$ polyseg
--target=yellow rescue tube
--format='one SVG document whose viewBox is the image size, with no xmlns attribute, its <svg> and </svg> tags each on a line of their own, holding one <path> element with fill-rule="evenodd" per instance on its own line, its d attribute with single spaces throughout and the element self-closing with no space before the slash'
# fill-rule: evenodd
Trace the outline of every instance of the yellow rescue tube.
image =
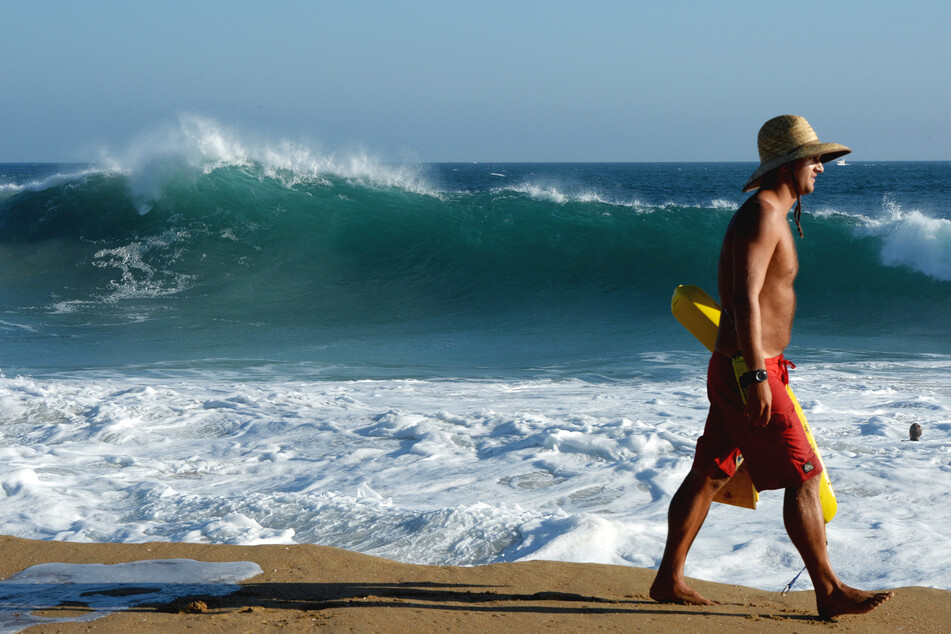
<svg viewBox="0 0 951 634">
<path fill-rule="evenodd" d="M 720 317 L 720 308 L 717 302 L 699 287 L 691 285 L 681 285 L 675 289 L 671 303 L 672 312 L 677 320 L 706 347 L 712 352 L 715 346 Z M 828 474 L 803 411 L 790 386 L 786 385 L 786 389 L 794 405 L 807 438 L 823 468 L 820 478 L 820 499 L 825 522 L 829 522 L 836 515 L 837 503 Z M 751 508 L 755 508 L 758 494 L 742 464 L 737 473 L 718 495 L 715 501 Z M 748 489 L 752 487 L 752 495 Z"/>
</svg>

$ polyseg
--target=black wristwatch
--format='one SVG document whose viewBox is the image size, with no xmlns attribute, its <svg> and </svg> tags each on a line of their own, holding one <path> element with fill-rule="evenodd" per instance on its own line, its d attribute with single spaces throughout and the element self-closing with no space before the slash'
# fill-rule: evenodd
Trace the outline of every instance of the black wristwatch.
<svg viewBox="0 0 951 634">
<path fill-rule="evenodd" d="M 766 371 L 761 369 L 749 371 L 740 376 L 740 386 L 745 391 L 751 383 L 761 383 L 768 380 L 768 375 Z"/>
</svg>

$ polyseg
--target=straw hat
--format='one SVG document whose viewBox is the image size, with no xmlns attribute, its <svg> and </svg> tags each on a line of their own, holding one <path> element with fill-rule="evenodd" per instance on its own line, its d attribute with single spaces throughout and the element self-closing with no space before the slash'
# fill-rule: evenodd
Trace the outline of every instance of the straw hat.
<svg viewBox="0 0 951 634">
<path fill-rule="evenodd" d="M 742 191 L 746 192 L 759 187 L 762 176 L 774 169 L 800 158 L 820 156 L 823 163 L 852 152 L 850 148 L 836 143 L 820 143 L 816 134 L 808 122 L 803 117 L 792 115 L 782 115 L 766 122 L 758 133 L 758 146 L 761 163 L 744 186 Z"/>
</svg>

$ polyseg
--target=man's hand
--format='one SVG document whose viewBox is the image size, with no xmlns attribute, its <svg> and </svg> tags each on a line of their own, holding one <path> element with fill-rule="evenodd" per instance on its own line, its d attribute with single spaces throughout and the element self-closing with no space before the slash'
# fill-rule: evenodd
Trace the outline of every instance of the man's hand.
<svg viewBox="0 0 951 634">
<path fill-rule="evenodd" d="M 747 386 L 747 396 L 746 415 L 747 419 L 752 425 L 761 427 L 766 426 L 769 422 L 770 418 L 772 395 L 768 381 L 762 382 L 753 382 Z"/>
</svg>

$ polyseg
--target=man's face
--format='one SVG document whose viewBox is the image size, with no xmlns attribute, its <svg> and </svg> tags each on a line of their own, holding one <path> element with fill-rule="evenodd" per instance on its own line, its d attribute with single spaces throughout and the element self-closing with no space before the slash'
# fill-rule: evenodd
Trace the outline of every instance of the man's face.
<svg viewBox="0 0 951 634">
<path fill-rule="evenodd" d="M 807 157 L 809 158 L 798 159 L 794 162 L 792 175 L 795 182 L 797 184 L 799 193 L 803 195 L 813 192 L 815 188 L 815 181 L 817 176 L 824 171 L 823 164 L 820 157 Z"/>
</svg>

